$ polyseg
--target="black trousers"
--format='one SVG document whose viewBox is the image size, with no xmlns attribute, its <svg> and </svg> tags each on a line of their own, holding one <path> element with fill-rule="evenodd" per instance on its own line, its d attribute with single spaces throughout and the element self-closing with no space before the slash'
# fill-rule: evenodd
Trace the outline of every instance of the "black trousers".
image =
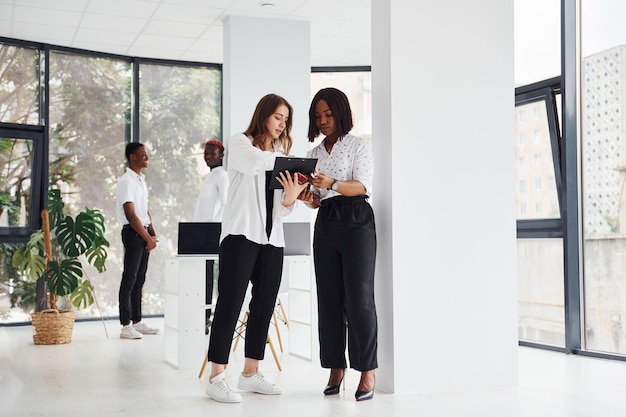
<svg viewBox="0 0 626 417">
<path fill-rule="evenodd" d="M 374 283 L 376 248 L 376 234 L 373 210 L 365 197 L 347 197 L 339 196 L 323 201 L 318 213 L 314 230 L 313 248 L 318 300 L 318 320 L 321 364 L 323 368 L 346 368 L 346 332 L 350 366 L 359 371 L 377 369 L 377 317 L 374 296 Z"/>
<path fill-rule="evenodd" d="M 245 337 L 245 357 L 260 360 L 264 358 L 268 329 L 274 310 L 282 276 L 284 248 L 254 243 L 239 235 L 229 235 L 220 244 L 219 255 L 218 296 L 212 325 L 208 351 L 208 361 L 220 364 L 227 364 L 235 330 L 249 282 L 252 282 L 252 298 L 250 302 Z"/>
<path fill-rule="evenodd" d="M 149 256 L 149 252 L 146 249 L 146 241 L 141 237 L 128 225 L 122 228 L 121 236 L 124 247 L 124 264 L 121 282 L 119 292 L 119 311 L 120 321 L 122 325 L 128 325 L 131 321 L 136 322 L 141 320 L 142 316 L 142 290 L 145 282 Z"/>
</svg>

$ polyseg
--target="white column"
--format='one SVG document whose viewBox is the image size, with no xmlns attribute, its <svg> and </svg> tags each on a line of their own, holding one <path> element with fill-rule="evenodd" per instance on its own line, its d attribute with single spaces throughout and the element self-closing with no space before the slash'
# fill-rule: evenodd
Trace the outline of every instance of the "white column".
<svg viewBox="0 0 626 417">
<path fill-rule="evenodd" d="M 295 21 L 238 16 L 227 16 L 224 21 L 223 105 L 223 137 L 226 148 L 231 135 L 246 130 L 257 103 L 265 94 L 274 93 L 282 96 L 294 107 L 292 135 L 294 142 L 291 155 L 304 156 L 309 147 L 306 135 L 308 130 L 308 110 L 310 103 L 310 79 L 311 63 L 310 54 L 310 23 L 305 21 Z M 302 205 L 289 217 L 288 222 L 309 222 L 311 217 L 310 210 Z"/>
<path fill-rule="evenodd" d="M 376 167 L 373 202 L 377 221 L 378 245 L 376 284 L 379 321 L 379 368 L 377 372 L 377 388 L 388 392 L 405 393 L 509 387 L 517 385 L 517 305 L 514 147 L 513 0 L 485 0 L 480 2 L 416 0 L 372 0 L 373 143 Z"/>
</svg>

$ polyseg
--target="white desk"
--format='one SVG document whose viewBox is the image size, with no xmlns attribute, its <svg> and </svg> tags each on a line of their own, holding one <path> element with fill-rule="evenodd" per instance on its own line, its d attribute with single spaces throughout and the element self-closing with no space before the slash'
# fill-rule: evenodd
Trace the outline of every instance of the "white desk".
<svg viewBox="0 0 626 417">
<path fill-rule="evenodd" d="M 213 261 L 215 278 L 217 278 L 217 267 L 218 255 L 181 255 L 171 257 L 166 260 L 165 281 L 165 320 L 164 338 L 165 348 L 164 357 L 166 362 L 179 369 L 195 369 L 199 367 L 207 349 L 207 338 L 205 334 L 205 311 L 207 307 L 205 290 L 206 286 L 206 261 Z M 317 356 L 317 316 L 315 287 L 312 283 L 312 269 L 310 255 L 296 256 L 285 256 L 282 283 L 288 287 L 289 333 L 289 350 L 291 354 L 310 360 Z"/>
<path fill-rule="evenodd" d="M 207 339 L 205 333 L 205 311 L 212 306 L 206 304 L 206 275 L 207 261 L 212 261 L 215 275 L 218 255 L 186 255 L 170 257 L 166 260 L 165 271 L 165 305 L 164 328 L 164 360 L 178 369 L 194 369 L 198 367 L 206 350 Z"/>
</svg>

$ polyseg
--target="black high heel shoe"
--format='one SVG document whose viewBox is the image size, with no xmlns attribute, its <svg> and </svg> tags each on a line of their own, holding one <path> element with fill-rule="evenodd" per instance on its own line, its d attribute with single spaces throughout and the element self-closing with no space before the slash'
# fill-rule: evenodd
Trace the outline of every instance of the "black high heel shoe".
<svg viewBox="0 0 626 417">
<path fill-rule="evenodd" d="M 374 389 L 373 389 L 369 391 L 361 391 L 357 390 L 355 393 L 355 397 L 356 401 L 364 401 L 372 399 L 374 394 Z"/>
<path fill-rule="evenodd" d="M 374 395 L 375 379 L 374 380 L 374 384 L 372 384 L 372 386 L 371 390 L 365 391 L 357 390 L 355 393 L 355 397 L 356 401 L 364 401 L 372 399 Z M 361 384 L 360 382 L 359 387 Z"/>
<path fill-rule="evenodd" d="M 345 369 L 343 369 L 343 374 L 341 379 L 337 385 L 327 385 L 323 391 L 324 395 L 335 395 L 339 394 L 341 385 L 344 380 L 345 374 Z M 333 371 L 331 369 L 331 376 L 332 378 L 332 373 Z M 345 383 L 344 385 L 344 390 L 345 388 Z M 339 368 L 334 368 L 337 369 L 341 369 Z"/>
</svg>

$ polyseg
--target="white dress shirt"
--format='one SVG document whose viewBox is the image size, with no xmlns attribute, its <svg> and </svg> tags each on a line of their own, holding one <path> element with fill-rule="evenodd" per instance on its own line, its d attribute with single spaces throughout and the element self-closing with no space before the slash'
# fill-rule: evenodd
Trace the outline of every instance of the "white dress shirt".
<svg viewBox="0 0 626 417">
<path fill-rule="evenodd" d="M 224 208 L 226 204 L 229 186 L 228 174 L 223 166 L 218 166 L 211 169 L 201 187 L 195 209 L 193 219 L 194 222 L 221 222 L 223 217 Z"/>
<path fill-rule="evenodd" d="M 289 207 L 282 206 L 283 194 L 283 189 L 273 190 L 273 216 L 272 228 L 269 239 L 265 231 L 266 223 L 266 200 L 265 193 L 266 171 L 270 171 L 274 168 L 275 157 L 284 155 L 283 149 L 278 149 L 274 152 L 263 151 L 253 146 L 251 138 L 240 133 L 233 136 L 228 143 L 225 156 L 227 169 L 229 176 L 229 193 L 222 221 L 222 231 L 220 241 L 229 235 L 244 235 L 248 240 L 260 244 L 270 244 L 276 247 L 285 247 L 283 224 L 283 217 L 291 213 L 296 203 Z"/>
<path fill-rule="evenodd" d="M 144 173 L 138 174 L 131 169 L 127 167 L 126 171 L 118 181 L 116 188 L 116 208 L 119 219 L 122 225 L 130 224 L 126 216 L 124 210 L 123 205 L 128 202 L 133 203 L 135 213 L 145 227 L 150 225 L 151 221 L 148 212 L 148 191 Z"/>
</svg>

